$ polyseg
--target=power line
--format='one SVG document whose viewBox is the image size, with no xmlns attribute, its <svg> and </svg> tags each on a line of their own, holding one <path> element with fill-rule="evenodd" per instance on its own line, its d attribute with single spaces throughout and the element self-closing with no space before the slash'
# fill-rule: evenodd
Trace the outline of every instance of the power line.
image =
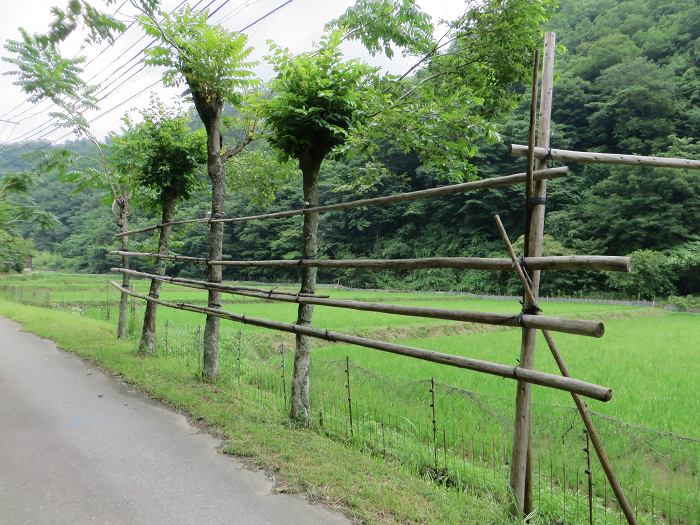
<svg viewBox="0 0 700 525">
<path fill-rule="evenodd" d="M 52 103 L 48 99 L 44 99 L 37 104 L 29 107 L 14 117 L 15 118 L 25 114 L 33 109 L 39 110 L 25 117 L 25 121 L 45 112 L 45 109 L 38 109 L 37 107 L 46 102 Z M 19 141 L 30 135 L 38 129 L 45 128 L 58 120 L 54 117 L 24 133 L 15 139 L 15 142 Z M 137 53 L 130 59 L 102 81 L 105 82 L 111 78 L 128 63 L 139 58 L 141 52 L 151 45 L 156 40 L 152 40 L 150 44 Z M 88 79 L 85 83 L 88 83 L 114 64 L 108 64 Z M 111 44 L 104 48 L 83 67 L 88 65 L 113 46 Z M 132 22 L 126 29 L 115 38 L 114 42 L 126 33 L 136 22 Z M 183 0 L 169 12 L 172 13 L 186 3 L 187 0 Z M 129 0 L 125 0 L 113 14 L 114 17 Z M 147 35 L 143 34 L 134 44 L 134 45 L 144 39 Z M 97 94 L 110 86 L 106 86 L 97 90 Z M 204 0 L 199 0 L 194 7 L 195 8 Z M 27 99 L 26 101 L 15 108 L 19 107 L 23 104 L 30 101 Z M 132 66 L 127 72 L 136 67 Z M 44 131 L 42 129 L 38 132 Z"/>
<path fill-rule="evenodd" d="M 276 12 L 280 10 L 295 0 L 287 0 L 272 10 L 257 19 L 240 30 L 238 32 L 242 33 L 251 27 L 264 20 Z"/>
<path fill-rule="evenodd" d="M 131 96 L 125 100 L 119 103 L 107 110 L 103 111 L 97 116 L 93 119 L 87 123 L 91 124 L 120 107 L 154 87 L 162 81 L 159 79 L 137 93 Z M 50 146 L 75 132 L 70 130 L 69 132 L 54 140 L 48 143 Z"/>
<path fill-rule="evenodd" d="M 223 25 L 227 21 L 247 8 L 261 2 L 263 0 L 256 0 L 254 1 L 250 0 L 246 0 L 241 4 L 236 7 L 229 13 L 224 15 L 222 18 L 215 22 L 215 23 L 219 25 Z"/>
<path fill-rule="evenodd" d="M 8 115 L 27 103 L 31 103 L 28 97 L 27 99 L 17 105 L 1 115 L 0 114 L 0 118 Z M 117 15 L 124 6 L 129 0 L 124 0 L 120 6 L 116 9 L 112 15 L 113 17 Z M 109 46 L 102 50 L 97 56 L 92 59 L 82 67 L 86 67 L 109 48 Z M 126 29 L 115 38 L 113 42 L 115 42 L 124 34 L 125 34 L 134 23 L 132 22 Z M 29 110 L 30 110 L 36 106 L 32 104 L 29 108 L 14 116 L 13 118 L 16 118 L 24 114 Z M 80 48 L 80 49 L 73 58 L 77 56 L 84 47 L 85 44 L 83 43 Z"/>
<path fill-rule="evenodd" d="M 30 140 L 30 136 L 36 132 L 41 133 L 53 125 L 58 119 L 53 117 L 17 137 L 14 142 L 25 140 Z M 126 72 L 130 71 L 139 64 L 138 60 L 145 49 L 151 46 L 157 40 L 153 39 L 150 43 L 139 51 L 102 81 L 105 82 L 110 79 L 118 72 L 132 61 L 137 60 Z M 102 69 L 87 80 L 89 82 L 114 64 L 110 64 Z M 169 12 L 171 14 L 184 5 L 187 0 L 182 0 L 178 5 Z M 25 118 L 28 119 L 45 112 L 46 110 L 42 109 Z M 97 90 L 96 95 L 110 87 L 110 83 Z M 138 73 L 146 68 L 145 64 L 141 69 L 127 79 L 127 81 L 135 77 Z M 98 102 L 103 100 L 110 94 L 116 90 L 115 88 L 106 95 L 98 99 Z M 218 0 L 211 0 L 202 10 L 207 8 Z M 48 132 L 33 140 L 39 140 L 54 130 L 52 130 Z M 200 0 L 191 8 L 195 8 L 205 0 Z M 37 106 L 32 106 L 21 113 L 23 114 Z M 142 40 L 148 35 L 144 35 L 135 42 L 136 43 Z M 226 5 L 231 0 L 225 0 L 222 6 Z M 122 81 L 118 87 L 126 83 L 126 81 Z M 129 0 L 125 0 L 120 8 Z M 107 50 L 109 48 L 104 48 L 101 53 Z M 49 100 L 44 99 L 39 104 Z"/>
<path fill-rule="evenodd" d="M 159 79 L 139 92 L 131 96 L 107 110 L 102 112 L 87 123 L 91 124 L 137 97 L 163 81 Z M 237 32 L 241 33 L 263 21 L 286 6 L 293 2 L 293 0 L 286 0 L 286 1 L 266 13 Z M 49 145 L 53 144 L 72 134 L 73 130 L 67 133 L 50 142 Z M 34 140 L 38 140 L 52 133 L 55 129 L 46 133 Z M 219 8 L 223 7 L 231 1 L 227 0 Z M 212 0 L 208 5 L 210 5 L 216 0 Z M 202 9 L 203 11 L 206 7 Z"/>
<path fill-rule="evenodd" d="M 142 52 L 153 44 L 155 39 L 135 54 L 123 64 L 116 69 L 107 77 L 100 82 L 105 82 L 110 79 L 124 67 L 136 59 L 136 62 L 124 73 L 127 73 L 133 69 L 139 63 L 138 60 Z M 43 128 L 58 120 L 54 117 L 43 123 L 26 132 L 19 137 L 15 139 L 17 141 L 29 135 L 39 128 Z M 91 76 L 86 82 L 87 83 L 91 82 L 96 77 L 115 64 L 108 64 L 99 71 Z M 26 120 L 45 112 L 44 108 L 26 117 Z M 180 8 L 187 0 L 182 0 L 179 5 L 174 8 L 171 13 Z M 103 49 L 91 62 L 111 47 L 110 46 Z M 134 45 L 144 39 L 147 35 L 143 34 L 134 44 Z M 96 95 L 105 89 L 109 87 L 109 85 L 101 87 L 97 92 Z M 122 36 L 134 23 L 132 23 L 125 31 L 125 32 L 117 36 Z M 199 5 L 204 0 L 199 0 L 195 6 Z M 32 109 L 31 107 L 21 113 L 23 114 Z M 128 0 L 125 1 L 120 8 L 125 4 Z M 40 104 L 47 100 L 49 99 L 44 99 Z M 136 75 L 132 75 L 131 79 Z M 103 99 L 104 97 L 98 100 L 98 101 Z"/>
</svg>

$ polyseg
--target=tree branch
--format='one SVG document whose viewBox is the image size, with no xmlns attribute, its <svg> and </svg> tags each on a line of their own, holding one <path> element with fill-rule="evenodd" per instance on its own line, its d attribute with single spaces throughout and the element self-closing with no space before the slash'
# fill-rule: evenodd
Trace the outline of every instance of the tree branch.
<svg viewBox="0 0 700 525">
<path fill-rule="evenodd" d="M 247 132 L 245 137 L 235 145 L 231 146 L 225 150 L 222 156 L 224 162 L 236 155 L 240 153 L 247 145 L 253 141 L 253 135 L 255 131 L 257 124 L 257 115 L 254 119 L 250 129 Z"/>
</svg>

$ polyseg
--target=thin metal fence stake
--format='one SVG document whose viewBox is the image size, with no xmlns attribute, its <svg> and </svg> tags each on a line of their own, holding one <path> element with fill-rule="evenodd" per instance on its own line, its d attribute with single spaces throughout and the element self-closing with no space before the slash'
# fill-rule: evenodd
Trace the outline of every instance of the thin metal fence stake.
<svg viewBox="0 0 700 525">
<path fill-rule="evenodd" d="M 354 436 L 353 424 L 352 401 L 351 390 L 350 375 L 350 371 L 349 356 L 346 356 L 346 368 L 345 366 L 346 382 L 345 384 L 347 396 L 348 410 L 348 416 L 350 437 L 352 443 Z"/>
</svg>

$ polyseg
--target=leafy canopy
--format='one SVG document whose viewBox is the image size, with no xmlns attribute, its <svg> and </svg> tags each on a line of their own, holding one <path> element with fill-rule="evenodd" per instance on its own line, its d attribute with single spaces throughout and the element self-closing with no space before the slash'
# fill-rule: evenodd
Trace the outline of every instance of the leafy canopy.
<svg viewBox="0 0 700 525">
<path fill-rule="evenodd" d="M 277 74 L 270 84 L 272 96 L 262 104 L 261 111 L 269 129 L 268 141 L 282 152 L 285 157 L 299 159 L 305 154 L 321 161 L 334 147 L 345 142 L 351 128 L 355 122 L 367 117 L 368 99 L 373 89 L 372 85 L 377 69 L 369 66 L 359 60 L 344 61 L 340 46 L 343 37 L 338 30 L 323 36 L 316 51 L 303 53 L 293 57 L 288 49 L 270 43 L 272 54 L 268 58 Z"/>
<path fill-rule="evenodd" d="M 208 105 L 222 106 L 224 102 L 237 106 L 242 102 L 241 91 L 251 86 L 253 79 L 252 67 L 256 64 L 247 60 L 253 49 L 246 46 L 247 40 L 246 35 L 229 31 L 220 25 L 211 25 L 207 22 L 209 15 L 207 10 L 196 12 L 188 6 L 172 14 L 160 13 L 162 21 L 158 23 L 153 15 L 146 14 L 141 17 L 140 21 L 146 33 L 156 38 L 162 44 L 146 50 L 146 64 L 166 67 L 163 77 L 164 84 L 171 86 L 180 86 L 183 82 L 187 83 L 196 103 L 198 99 Z"/>
<path fill-rule="evenodd" d="M 291 160 L 281 160 L 274 150 L 268 145 L 261 141 L 255 148 L 248 148 L 230 159 L 226 165 L 228 186 L 232 193 L 236 193 L 249 199 L 255 205 L 259 207 L 269 207 L 275 200 L 278 192 L 289 180 L 294 180 L 299 173 L 299 167 Z"/>
<path fill-rule="evenodd" d="M 127 115 L 124 119 L 125 126 L 122 134 L 113 134 L 109 148 L 110 160 L 119 171 L 133 170 L 136 182 L 153 194 L 154 198 L 161 206 L 188 198 L 197 185 L 197 174 L 201 165 L 206 163 L 206 137 L 202 129 L 191 131 L 189 118 L 186 112 L 173 108 L 167 108 L 157 99 L 151 101 L 150 107 L 141 113 L 142 121 L 137 124 Z"/>
<path fill-rule="evenodd" d="M 400 146 L 403 151 L 416 153 L 424 163 L 423 170 L 432 172 L 441 179 L 458 180 L 477 173 L 472 162 L 480 144 L 493 142 L 499 139 L 494 120 L 513 109 L 522 96 L 522 86 L 530 77 L 533 51 L 541 45 L 542 28 L 551 13 L 554 2 L 550 0 L 535 2 L 528 0 L 487 0 L 482 2 L 469 3 L 465 12 L 455 20 L 447 22 L 444 34 L 436 40 L 422 29 L 421 15 L 417 12 L 409 17 L 415 27 L 403 33 L 386 33 L 377 28 L 371 29 L 378 35 L 411 51 L 423 49 L 422 56 L 403 76 L 387 75 L 382 80 L 382 89 L 374 96 L 372 115 L 352 138 L 354 149 L 363 149 L 372 156 L 376 156 L 383 142 L 391 141 Z M 361 0 L 336 22 L 352 37 L 357 36 L 371 52 L 376 50 L 377 42 L 361 36 L 372 27 L 372 9 L 380 10 L 402 2 Z M 400 15 L 396 21 L 390 21 L 389 26 L 402 23 Z"/>
<path fill-rule="evenodd" d="M 420 10 L 414 0 L 357 0 L 355 4 L 337 19 L 332 21 L 328 24 L 328 28 L 338 28 L 346 32 L 346 38 L 359 40 L 372 55 L 382 52 L 390 59 L 394 54 L 392 44 L 401 48 L 403 54 L 418 54 L 428 52 L 433 46 L 433 27 L 430 16 Z"/>
</svg>

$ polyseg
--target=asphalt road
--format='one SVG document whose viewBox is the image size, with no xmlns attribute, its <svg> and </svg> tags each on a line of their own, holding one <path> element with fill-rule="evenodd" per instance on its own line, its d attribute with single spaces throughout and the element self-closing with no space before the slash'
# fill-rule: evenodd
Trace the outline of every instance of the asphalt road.
<svg viewBox="0 0 700 525">
<path fill-rule="evenodd" d="M 249 470 L 240 460 L 217 453 L 219 440 L 189 424 L 185 417 L 150 400 L 142 394 L 76 357 L 57 349 L 53 343 L 20 331 L 18 325 L 0 317 L 0 523 L 7 525 L 22 524 L 169 524 L 348 524 L 346 518 L 319 505 L 310 504 L 300 496 L 273 494 L 272 484 L 262 472 Z"/>
</svg>

